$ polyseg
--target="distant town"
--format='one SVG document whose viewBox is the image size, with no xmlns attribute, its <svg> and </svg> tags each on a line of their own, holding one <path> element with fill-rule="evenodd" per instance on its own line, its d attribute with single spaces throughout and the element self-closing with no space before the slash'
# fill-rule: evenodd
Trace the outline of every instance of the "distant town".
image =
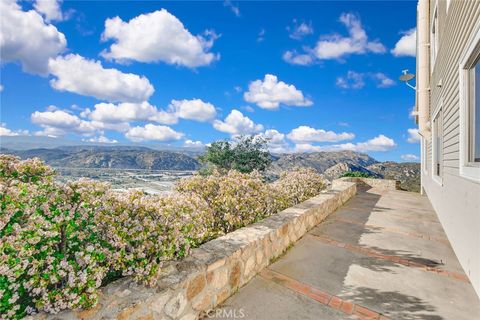
<svg viewBox="0 0 480 320">
<path fill-rule="evenodd" d="M 196 171 L 170 170 L 155 170 L 133 169 L 94 168 L 73 168 L 61 167 L 55 168 L 59 174 L 56 179 L 61 182 L 73 181 L 83 177 L 110 183 L 115 191 L 125 191 L 128 189 L 133 189 L 138 188 L 149 194 L 163 194 L 170 193 L 174 184 L 178 179 L 190 176 Z"/>
</svg>

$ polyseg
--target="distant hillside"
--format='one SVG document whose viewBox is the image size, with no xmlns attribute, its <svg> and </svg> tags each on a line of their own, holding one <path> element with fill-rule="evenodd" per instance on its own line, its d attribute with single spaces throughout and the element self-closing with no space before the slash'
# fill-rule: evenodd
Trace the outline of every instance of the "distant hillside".
<svg viewBox="0 0 480 320">
<path fill-rule="evenodd" d="M 108 145 L 106 144 L 94 143 L 82 141 L 74 141 L 66 139 L 61 138 L 57 138 L 45 136 L 23 135 L 19 135 L 17 136 L 0 136 L 0 145 L 2 149 L 19 150 L 25 150 L 41 148 L 55 148 L 63 146 L 69 146 L 92 145 Z"/>
<path fill-rule="evenodd" d="M 350 151 L 340 151 L 338 152 L 320 152 L 296 154 L 286 154 L 277 156 L 268 170 L 268 174 L 271 179 L 278 177 L 281 172 L 296 167 L 310 167 L 315 169 L 330 181 L 339 177 L 344 173 L 350 171 L 358 171 L 366 173 L 376 178 L 394 179 L 401 181 L 401 188 L 408 191 L 416 192 L 420 192 L 420 163 L 412 163 L 379 162 L 366 154 Z"/>
<path fill-rule="evenodd" d="M 12 150 L 7 150 L 3 149 L 1 153 L 9 153 L 17 155 L 23 158 L 39 157 L 53 167 L 92 168 L 138 169 L 159 170 L 196 170 L 200 167 L 197 160 L 184 154 L 176 152 L 154 150 L 144 147 L 113 146 L 111 147 L 87 146 L 72 146 L 70 147 L 62 147 L 50 149 Z"/>
<path fill-rule="evenodd" d="M 35 149 L 49 149 L 82 148 L 125 148 L 129 149 L 136 148 L 141 148 L 182 153 L 194 157 L 204 153 L 204 147 L 192 147 L 174 146 L 156 143 L 133 143 L 129 142 L 128 144 L 117 143 L 115 144 L 73 140 L 43 136 L 20 136 L 0 136 L 0 147 L 2 150 L 9 149 L 7 150 L 25 151 Z"/>
<path fill-rule="evenodd" d="M 52 167 L 63 168 L 102 168 L 125 169 L 170 170 L 197 170 L 200 166 L 194 155 L 177 152 L 161 150 L 155 150 L 140 146 L 66 146 L 55 148 L 41 148 L 26 150 L 17 150 L 1 149 L 1 153 L 10 153 L 25 158 L 39 157 Z M 283 171 L 298 167 L 312 167 L 330 181 L 339 177 L 346 171 L 358 171 L 366 173 L 374 177 L 399 180 L 403 189 L 410 191 L 419 192 L 420 188 L 420 165 L 416 163 L 379 162 L 366 154 L 350 151 L 340 151 L 338 152 L 324 152 L 293 154 L 285 154 L 272 156 L 273 161 L 267 171 L 267 177 L 271 180 L 275 180 Z"/>
<path fill-rule="evenodd" d="M 381 175 L 386 179 L 390 179 L 399 180 L 401 183 L 401 188 L 408 191 L 416 192 L 420 192 L 420 172 L 421 168 L 419 163 L 407 163 L 385 162 L 377 163 L 366 167 L 366 169 L 370 170 L 377 173 Z"/>
<path fill-rule="evenodd" d="M 365 167 L 379 162 L 366 154 L 350 151 L 339 151 L 337 152 L 320 152 L 308 153 L 286 154 L 279 155 L 275 161 L 272 164 L 269 171 L 274 174 L 296 167 L 310 167 L 315 169 L 322 174 L 327 169 L 339 163 L 345 163 L 360 167 Z"/>
<path fill-rule="evenodd" d="M 383 176 L 377 173 L 367 169 L 364 167 L 351 164 L 347 163 L 339 163 L 329 168 L 323 172 L 323 176 L 330 181 L 338 178 L 342 176 L 344 173 L 349 172 L 359 172 L 367 174 L 372 177 L 377 178 L 382 178 Z"/>
</svg>

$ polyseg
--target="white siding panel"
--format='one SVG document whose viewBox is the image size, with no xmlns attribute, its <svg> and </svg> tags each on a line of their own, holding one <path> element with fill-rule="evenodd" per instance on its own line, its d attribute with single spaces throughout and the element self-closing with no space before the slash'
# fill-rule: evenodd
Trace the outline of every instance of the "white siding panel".
<svg viewBox="0 0 480 320">
<path fill-rule="evenodd" d="M 444 142 L 444 160 L 458 159 L 459 144 L 459 89 L 458 66 L 461 55 L 472 32 L 475 23 L 480 17 L 480 1 L 453 1 L 447 15 L 445 1 L 438 1 L 438 6 L 437 11 L 439 22 L 440 41 L 438 49 L 438 53 L 431 79 L 431 98 L 430 116 L 441 104 L 443 112 L 444 132 L 443 138 Z M 433 9 L 437 1 L 431 0 L 431 15 L 433 15 Z M 448 163 L 450 165 L 459 165 L 458 161 Z M 429 146 L 429 159 L 431 156 L 431 146 Z"/>
<path fill-rule="evenodd" d="M 480 297 L 480 249 L 480 213 L 480 185 L 459 175 L 459 136 L 460 132 L 459 121 L 459 65 L 461 56 L 468 45 L 468 40 L 472 36 L 475 24 L 480 20 L 480 0 L 452 0 L 447 15 L 445 0 L 438 0 L 439 35 L 440 35 L 437 57 L 430 81 L 430 114 L 431 118 L 436 107 L 442 106 L 443 118 L 443 176 L 442 185 L 432 179 L 431 170 L 431 160 L 432 152 L 431 139 L 427 139 L 426 146 L 428 171 L 422 171 L 422 185 L 431 202 L 464 269 L 475 289 Z M 433 10 L 437 0 L 430 0 L 430 19 L 433 15 Z"/>
</svg>

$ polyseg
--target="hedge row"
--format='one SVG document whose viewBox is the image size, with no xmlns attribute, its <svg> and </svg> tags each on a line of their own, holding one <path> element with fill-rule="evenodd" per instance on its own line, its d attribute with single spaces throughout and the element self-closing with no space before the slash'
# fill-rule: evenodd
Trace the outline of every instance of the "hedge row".
<svg viewBox="0 0 480 320">
<path fill-rule="evenodd" d="M 209 176 L 196 175 L 182 180 L 176 185 L 176 192 L 169 196 L 147 195 L 137 190 L 122 193 L 112 191 L 108 184 L 85 179 L 60 185 L 54 181 L 55 172 L 38 159 L 21 160 L 12 156 L 0 155 L 0 314 L 4 317 L 14 319 L 39 311 L 55 313 L 64 309 L 89 308 L 97 303 L 99 287 L 119 277 L 128 275 L 148 285 L 155 285 L 163 262 L 167 260 L 180 259 L 186 256 L 190 249 L 221 235 L 264 218 L 318 194 L 325 186 L 322 178 L 311 169 L 300 169 L 284 173 L 280 179 L 273 183 L 265 183 L 259 173 L 244 174 L 233 170 L 225 174 L 214 173 Z"/>
</svg>

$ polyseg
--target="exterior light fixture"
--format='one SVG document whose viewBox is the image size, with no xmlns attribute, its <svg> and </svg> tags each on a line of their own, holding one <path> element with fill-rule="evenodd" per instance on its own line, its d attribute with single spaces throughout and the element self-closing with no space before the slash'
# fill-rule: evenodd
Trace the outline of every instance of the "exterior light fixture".
<svg viewBox="0 0 480 320">
<path fill-rule="evenodd" d="M 402 74 L 399 78 L 400 81 L 405 82 L 406 85 L 414 90 L 416 90 L 416 86 L 412 86 L 409 82 L 411 80 L 415 78 L 415 75 L 410 73 L 408 73 L 408 69 L 404 70 L 402 70 Z"/>
</svg>

